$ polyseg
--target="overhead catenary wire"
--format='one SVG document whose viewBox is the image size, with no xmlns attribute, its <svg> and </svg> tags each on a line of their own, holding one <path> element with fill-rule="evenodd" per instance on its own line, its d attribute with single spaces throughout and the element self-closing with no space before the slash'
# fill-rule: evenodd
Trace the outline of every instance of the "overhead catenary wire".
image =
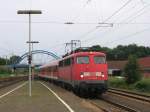
<svg viewBox="0 0 150 112">
<path fill-rule="evenodd" d="M 127 0 L 129 1 L 125 2 L 125 4 L 124 4 L 118 9 L 107 18 L 103 21 L 101 22 L 103 23 L 107 22 L 109 20 L 117 14 L 124 8 L 132 1 L 134 0 Z M 90 31 L 90 33 L 89 32 L 89 31 L 84 34 L 85 36 L 86 34 L 86 36 L 90 34 L 91 33 L 92 33 L 99 28 L 97 28 L 96 26 L 96 28 L 92 28 Z M 84 35 L 83 39 L 85 37 Z"/>
<path fill-rule="evenodd" d="M 84 42 L 87 42 L 93 39 L 93 38 L 97 38 L 97 37 L 90 37 L 90 38 L 88 38 L 88 39 L 84 40 Z M 132 7 L 133 8 L 126 11 L 127 12 L 133 9 L 137 6 L 137 4 L 134 4 L 134 7 Z M 122 8 L 120 7 L 118 10 L 116 10 L 117 11 L 112 14 L 110 17 L 118 11 L 119 11 L 120 8 Z M 108 31 L 110 31 L 110 30 L 106 31 L 105 33 L 106 33 L 107 36 L 110 32 L 108 33 Z M 113 22 L 114 25 L 120 25 L 120 24 L 116 23 Z M 122 7 L 123 7 L 130 2 L 128 1 Z M 118 20 L 118 18 L 117 19 Z M 131 2 L 131 1 L 130 1 Z M 129 23 L 128 23 L 129 24 Z"/>
<path fill-rule="evenodd" d="M 145 5 L 143 8 L 142 8 L 138 10 L 130 16 L 124 19 L 122 22 L 124 22 L 128 20 L 128 22 L 133 20 L 134 19 L 138 17 L 146 12 L 146 9 L 143 13 L 142 11 L 150 6 L 150 4 Z M 139 16 L 139 14 L 140 14 L 140 15 Z"/>
<path fill-rule="evenodd" d="M 134 0 L 128 0 L 126 3 L 117 10 L 110 16 L 103 21 L 104 22 L 108 21 L 109 20 L 114 16 L 117 14 L 124 8 L 132 1 Z"/>
<path fill-rule="evenodd" d="M 145 12 L 139 13 L 142 11 L 146 8 L 150 6 L 150 4 L 146 4 L 144 7 L 134 13 L 129 17 L 120 22 L 116 23 L 118 22 L 112 24 L 116 25 L 149 25 L 149 23 L 147 22 L 143 23 L 145 22 L 141 23 L 142 22 L 136 23 L 134 22 L 134 23 L 130 21 L 134 21 L 133 20 L 134 19 L 142 15 L 147 11 L 149 10 L 143 11 Z M 91 40 L 91 38 L 88 39 L 83 42 L 87 42 Z M 124 22 L 130 18 L 131 18 L 133 19 L 131 19 L 127 22 Z M 106 36 L 108 33 L 108 31 L 106 31 Z M 134 18 L 131 17 L 133 16 Z M 135 15 L 137 16 L 134 16 Z M 122 27 L 123 26 L 121 26 L 121 27 Z M 116 29 L 115 28 L 115 30 L 116 30 Z M 110 33 L 110 32 L 109 31 L 109 33 Z"/>
<path fill-rule="evenodd" d="M 134 9 L 139 8 L 139 4 L 140 5 L 138 1 L 135 1 L 138 3 L 133 2 L 133 4 L 132 2 L 133 6 L 129 7 L 125 10 L 124 9 L 123 13 L 120 13 L 119 18 L 117 17 L 113 20 L 115 21 L 119 21 L 120 18 L 123 18 L 124 20 L 124 15 L 127 14 L 128 14 L 134 11 Z"/>
<path fill-rule="evenodd" d="M 104 23 L 109 20 L 118 13 L 132 1 L 133 0 L 129 0 L 124 4 L 122 5 L 124 6 L 122 6 L 118 9 L 110 16 L 103 21 L 101 22 Z M 100 28 L 96 26 L 95 27 L 91 29 L 82 35 L 78 37 L 80 38 L 78 39 L 84 38 L 98 29 Z"/>
<path fill-rule="evenodd" d="M 106 23 L 92 22 L 76 22 L 72 23 L 74 22 L 69 22 L 63 21 L 65 22 L 59 21 L 33 21 L 30 23 L 34 23 L 37 24 L 35 23 L 48 24 L 63 24 L 70 25 L 68 24 L 73 25 L 73 24 L 78 25 L 91 25 L 89 24 L 93 25 L 91 24 L 96 25 L 110 25 L 113 23 Z M 28 21 L 17 21 L 13 20 L 15 21 L 9 20 L 0 20 L 0 23 L 8 24 L 7 23 L 9 24 L 10 23 L 28 23 Z"/>
<path fill-rule="evenodd" d="M 79 22 L 73 23 L 71 24 L 79 25 L 102 25 L 104 27 L 108 27 L 113 25 L 122 24 L 129 24 L 133 25 L 140 24 L 150 24 L 150 22 L 132 22 L 128 21 L 130 22 L 119 22 L 107 23 L 103 23 L 89 22 Z M 63 25 L 67 24 L 65 22 L 53 21 L 33 21 L 30 23 L 37 24 L 35 23 L 47 24 L 45 23 L 50 24 L 65 24 Z M 5 24 L 9 23 L 7 24 L 12 23 L 29 23 L 26 21 L 4 21 L 0 20 L 0 23 L 4 24 L 7 23 Z M 142 16 L 140 15 L 144 14 L 145 11 L 143 12 L 136 16 Z M 96 27 L 94 26 L 94 29 L 98 28 L 98 26 Z M 148 11 L 147 9 L 146 12 Z"/>
<path fill-rule="evenodd" d="M 132 21 L 137 18 L 148 12 L 150 10 L 146 10 L 142 12 L 135 16 L 131 19 L 128 21 Z"/>
<path fill-rule="evenodd" d="M 38 22 L 32 22 L 36 24 L 36 23 L 40 23 L 43 24 L 41 23 L 46 24 L 64 24 L 64 22 L 54 21 L 44 21 L 46 22 L 42 21 L 44 22 L 40 21 L 42 22 L 38 21 L 40 22 L 36 21 Z M 80 37 L 80 38 L 88 36 L 88 35 L 99 28 L 95 27 L 93 29 L 89 31 L 85 34 Z M 91 24 L 96 25 L 99 23 L 93 23 L 95 22 L 91 23 L 85 22 L 86 23 L 82 22 L 84 23 L 80 22 L 82 23 L 78 22 L 73 24 L 75 24 L 79 25 L 77 24 L 82 25 L 80 24 L 86 25 Z M 140 24 L 150 24 L 148 23 L 127 23 L 123 22 L 125 23 L 121 22 L 117 22 L 119 23 L 113 23 L 116 24 L 133 24 L 131 25 Z M 21 21 L 18 23 L 22 23 Z M 110 17 L 109 21 L 111 19 Z M 22 22 L 24 23 L 26 23 L 26 22 Z M 92 0 L 87 0 L 90 1 Z M 11 23 L 11 22 L 10 21 L 10 23 Z M 12 21 L 12 23 L 13 23 L 13 22 Z"/>
<path fill-rule="evenodd" d="M 132 20 L 144 14 L 146 11 L 143 12 L 139 14 L 139 12 L 143 11 L 144 9 L 150 6 L 150 4 L 148 4 L 146 5 L 141 9 L 137 11 L 133 14 L 131 15 L 137 15 L 135 17 L 131 19 L 127 22 L 124 22 L 125 20 L 119 23 L 115 23 L 113 24 L 120 25 L 128 25 L 126 24 L 135 25 L 149 25 L 149 23 L 144 22 L 146 23 L 133 23 L 130 21 L 134 21 Z M 139 31 L 134 34 L 139 34 L 140 32 L 144 32 L 148 30 L 146 29 L 143 30 L 139 32 Z M 119 40 L 118 38 L 117 40 Z M 115 42 L 114 40 L 113 42 Z M 129 19 L 129 18 L 128 17 L 128 19 Z M 131 23 L 130 24 L 130 22 L 131 22 Z M 122 39 L 121 38 L 121 40 L 122 40 Z M 110 43 L 111 43 L 111 42 L 110 41 Z M 106 44 L 107 44 L 107 43 L 106 42 Z"/>
<path fill-rule="evenodd" d="M 124 36 L 120 38 L 115 39 L 115 40 L 104 43 L 104 44 L 108 44 L 107 45 L 117 41 L 117 42 L 123 40 L 128 39 L 126 38 L 134 37 L 134 36 L 142 33 L 150 30 L 150 26 L 149 28 L 146 28 L 142 30 L 136 32 L 128 35 L 126 36 Z"/>
</svg>

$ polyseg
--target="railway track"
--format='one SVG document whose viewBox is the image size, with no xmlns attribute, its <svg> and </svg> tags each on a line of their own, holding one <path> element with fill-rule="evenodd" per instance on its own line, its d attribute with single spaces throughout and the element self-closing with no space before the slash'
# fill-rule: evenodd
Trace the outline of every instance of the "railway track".
<svg viewBox="0 0 150 112">
<path fill-rule="evenodd" d="M 124 112 L 146 112 L 148 111 L 143 111 L 145 110 L 141 111 L 143 110 L 138 108 L 137 109 L 138 105 L 136 107 L 134 106 L 129 105 L 131 104 L 122 103 L 115 101 L 110 98 L 106 97 L 102 95 L 103 96 L 98 96 L 98 98 L 97 99 L 89 100 L 90 103 L 100 109 L 105 112 L 121 112 L 119 111 Z M 148 95 L 141 94 L 129 91 L 118 89 L 113 88 L 109 88 L 108 92 L 105 94 L 109 93 L 109 95 L 114 94 L 119 95 L 125 97 L 123 96 L 133 99 L 133 101 L 136 100 L 142 102 L 143 105 L 145 103 L 150 104 L 150 96 Z M 102 103 L 99 103 L 102 102 L 106 104 L 103 106 L 102 107 Z M 124 100 L 120 98 L 122 97 L 118 97 L 120 100 Z M 135 103 L 134 101 L 133 103 Z"/>
<path fill-rule="evenodd" d="M 148 112 L 146 111 L 150 112 L 148 110 L 148 106 L 147 109 L 142 111 L 142 108 L 144 109 L 144 107 L 143 107 L 139 108 L 138 105 L 134 106 L 132 106 L 130 105 L 131 101 L 128 105 L 128 103 L 122 103 L 114 100 L 107 96 L 110 96 L 112 94 L 113 96 L 113 94 L 121 96 L 121 97 L 118 97 L 118 99 L 123 100 L 122 98 L 122 96 L 125 97 L 132 99 L 132 103 L 135 103 L 135 101 L 138 101 L 142 103 L 141 107 L 142 105 L 145 106 L 142 104 L 146 103 L 146 105 L 149 105 L 150 103 L 150 96 L 148 95 L 141 94 L 133 92 L 117 89 L 111 88 L 111 89 L 109 88 L 108 92 L 106 93 L 106 97 L 105 94 L 101 96 L 98 96 L 99 101 L 95 100 L 96 99 L 90 100 L 90 103 L 97 107 L 98 109 L 99 107 L 102 111 L 107 112 L 117 112 L 116 110 L 118 107 L 118 112 L 121 112 L 119 111 L 124 112 L 124 111 L 127 112 Z M 102 103 L 100 105 L 100 101 L 101 102 L 104 102 L 106 106 L 102 106 Z M 107 93 L 108 93 L 110 94 L 107 95 Z"/>
<path fill-rule="evenodd" d="M 112 101 L 106 99 L 102 97 L 99 97 L 96 101 L 95 99 L 93 100 L 89 100 L 90 103 L 95 106 L 101 110 L 105 112 L 140 112 L 140 111 L 134 108 L 132 108 L 129 106 L 122 104 Z M 103 102 L 104 105 L 102 105 Z"/>
<path fill-rule="evenodd" d="M 138 100 L 150 103 L 150 96 L 148 95 L 141 94 L 129 91 L 118 89 L 113 88 L 109 88 L 108 93 L 111 93 L 124 96 Z"/>
<path fill-rule="evenodd" d="M 4 78 L 0 78 L 0 89 L 4 88 L 16 83 L 27 79 L 27 76 L 18 76 L 16 77 L 10 77 Z"/>
<path fill-rule="evenodd" d="M 140 112 L 137 110 L 124 105 L 118 104 L 113 102 L 109 102 L 104 100 L 102 100 L 108 103 L 109 104 L 109 108 L 108 106 L 104 107 L 99 104 L 99 103 L 92 101 L 90 101 L 90 103 L 100 109 L 105 112 Z M 111 103 L 112 106 L 110 106 Z"/>
</svg>

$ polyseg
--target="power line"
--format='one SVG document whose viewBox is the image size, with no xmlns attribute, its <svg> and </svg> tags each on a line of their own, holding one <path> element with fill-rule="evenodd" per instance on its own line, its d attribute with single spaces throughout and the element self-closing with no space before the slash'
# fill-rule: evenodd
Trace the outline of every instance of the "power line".
<svg viewBox="0 0 150 112">
<path fill-rule="evenodd" d="M 122 13 L 121 13 L 119 17 L 121 18 L 124 17 L 124 14 L 128 14 L 132 12 L 132 10 L 133 12 L 135 8 L 139 8 L 136 6 L 139 6 L 139 1 L 138 3 L 134 3 L 132 7 L 130 9 L 130 7 Z M 118 17 L 114 20 L 116 21 L 117 20 L 118 22 Z"/>
<path fill-rule="evenodd" d="M 130 23 L 130 21 L 134 21 L 132 20 L 140 16 L 145 13 L 145 11 L 139 14 L 140 15 L 137 15 L 138 13 L 141 12 L 142 11 L 149 6 L 150 6 L 150 4 L 149 4 L 145 6 L 141 9 L 137 11 L 136 12 L 137 14 L 136 14 L 137 16 L 135 16 L 135 17 L 131 19 L 127 22 L 124 22 L 114 23 L 115 26 L 115 24 L 122 25 L 126 25 L 131 24 L 129 25 L 149 25 L 150 23 L 145 23 L 147 22 L 143 23 L 131 23 L 133 22 Z M 142 30 L 143 33 L 146 29 L 144 29 L 144 31 Z M 136 15 L 135 14 L 135 13 L 133 14 L 131 15 Z M 135 33 L 138 34 L 138 32 Z M 131 16 L 131 17 L 132 17 L 133 16 Z M 129 20 L 129 17 L 128 18 Z M 124 19 L 124 21 L 125 21 L 125 20 Z"/>
<path fill-rule="evenodd" d="M 132 1 L 133 0 L 129 0 L 124 4 L 122 5 L 124 6 L 122 6 L 118 9 L 111 15 L 102 22 L 103 23 L 104 23 L 109 20 L 118 13 Z M 98 29 L 97 27 L 95 28 L 94 28 L 83 35 L 86 35 L 84 37 L 88 35 Z M 87 38 L 87 40 L 88 40 L 88 39 Z"/>
<path fill-rule="evenodd" d="M 150 6 L 150 4 L 146 5 L 144 7 L 137 11 L 130 16 L 128 17 L 122 21 L 123 22 L 127 20 L 129 20 L 128 22 L 131 21 L 134 19 L 137 18 L 139 13 L 142 12 L 143 15 L 145 13 L 145 11 L 144 12 L 142 12 L 146 8 Z M 134 17 L 132 18 L 132 17 Z M 141 15 L 141 14 L 140 14 Z M 129 19 L 130 19 L 130 20 Z"/>
<path fill-rule="evenodd" d="M 113 13 L 112 15 L 105 19 L 106 20 L 102 22 L 104 22 L 108 21 L 110 19 L 118 13 L 125 7 L 132 1 L 134 0 L 128 0 L 126 3 Z"/>
<path fill-rule="evenodd" d="M 131 24 L 133 25 L 136 24 L 134 25 L 139 24 L 150 24 L 149 22 L 139 22 L 135 23 L 129 22 L 123 22 L 109 23 L 103 23 L 89 22 L 75 22 L 77 23 L 73 23 L 71 24 L 80 25 L 102 25 L 100 26 L 94 27 L 94 29 L 100 27 L 112 27 L 112 25 L 119 24 Z M 52 24 L 50 23 L 55 24 L 67 24 L 65 22 L 53 21 L 44 21 L 46 22 L 42 21 L 36 21 L 34 22 L 34 21 L 32 23 L 48 23 Z M 29 23 L 26 21 L 0 21 L 0 23 Z M 142 13 L 136 16 L 139 16 L 145 12 Z"/>
<path fill-rule="evenodd" d="M 136 23 L 122 22 L 117 22 L 119 23 L 112 23 L 115 25 L 149 25 L 150 23 L 150 22 L 142 22 L 144 23 L 140 22 Z"/>
<path fill-rule="evenodd" d="M 127 25 L 125 24 L 129 25 L 127 24 L 132 25 L 150 25 L 150 23 L 114 23 L 114 25 Z M 104 32 L 105 33 L 101 35 L 101 37 L 105 36 L 109 34 L 110 34 L 110 30 L 108 30 Z M 88 40 L 81 41 L 85 43 L 94 39 L 94 38 L 98 38 L 96 37 L 91 37 L 93 38 L 89 38 Z M 94 43 L 93 41 L 92 43 Z M 110 43 L 111 43 L 111 42 L 110 41 Z M 107 44 L 107 43 L 106 42 L 106 44 Z"/>
<path fill-rule="evenodd" d="M 93 28 L 79 37 L 79 39 L 83 38 L 82 39 L 86 37 L 90 34 L 94 32 L 94 31 L 98 29 L 98 27 L 95 27 Z"/>
<path fill-rule="evenodd" d="M 112 23 L 115 25 L 150 25 L 150 23 Z M 86 42 L 85 43 L 91 40 L 94 40 L 92 39 L 94 38 L 98 38 L 97 37 L 93 37 L 93 38 L 90 38 L 87 40 L 82 41 L 82 42 Z M 104 35 L 105 33 L 105 37 L 107 34 L 110 34 L 110 30 L 106 30 L 108 31 L 105 31 Z M 93 43 L 93 42 L 92 41 L 92 43 Z"/>
<path fill-rule="evenodd" d="M 136 32 L 123 37 L 116 39 L 115 40 L 104 43 L 105 44 L 109 44 L 117 41 L 117 42 L 121 40 L 125 40 L 126 39 L 134 36 L 139 34 L 150 30 L 150 26 L 149 28 L 144 29 L 140 31 L 138 31 Z"/>
<path fill-rule="evenodd" d="M 115 25 L 149 25 L 150 23 L 146 22 L 148 23 L 144 22 L 146 23 L 134 23 L 130 22 L 132 23 L 129 22 L 131 21 L 136 18 L 140 16 L 145 13 L 145 11 L 141 13 L 138 15 L 137 15 L 139 12 L 143 11 L 143 10 L 149 6 L 150 6 L 150 4 L 146 5 L 141 9 L 135 12 L 138 13 L 136 14 L 137 16 L 133 17 L 135 18 L 130 19 L 130 21 L 126 22 L 124 22 L 112 23 Z M 91 38 L 88 38 L 90 39 L 85 41 L 85 42 L 91 40 Z M 134 12 L 134 15 L 133 13 L 131 17 L 134 16 L 135 14 Z M 128 20 L 130 17 L 127 18 Z M 108 34 L 107 30 L 106 33 Z M 124 19 L 124 21 L 125 21 L 125 20 Z"/>
<path fill-rule="evenodd" d="M 135 16 L 131 19 L 128 21 L 132 21 L 137 18 L 141 16 L 147 12 L 148 11 L 150 10 L 146 10 L 144 11 L 139 14 Z"/>
<path fill-rule="evenodd" d="M 73 25 L 73 24 L 80 25 L 91 25 L 89 24 L 93 25 L 91 24 L 100 25 L 112 25 L 112 23 L 106 23 L 92 22 L 74 22 L 76 23 L 72 22 L 67 22 L 53 21 L 33 21 L 30 23 L 44 23 L 57 24 L 63 24 L 70 25 L 68 24 Z M 6 21 L 0 20 L 0 23 L 28 23 L 28 21 Z"/>
</svg>

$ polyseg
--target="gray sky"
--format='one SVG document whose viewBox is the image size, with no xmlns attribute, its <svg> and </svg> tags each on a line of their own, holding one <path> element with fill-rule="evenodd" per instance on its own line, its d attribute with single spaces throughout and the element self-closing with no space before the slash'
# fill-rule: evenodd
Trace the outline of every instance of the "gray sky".
<svg viewBox="0 0 150 112">
<path fill-rule="evenodd" d="M 83 41 L 81 46 L 90 46 L 96 44 L 109 47 L 114 47 L 120 44 L 127 45 L 133 43 L 135 43 L 139 45 L 150 46 L 150 37 L 149 39 L 150 31 L 150 0 L 133 0 L 125 7 L 107 21 L 107 23 L 114 23 L 114 27 L 100 27 L 94 30 L 97 24 L 80 24 L 66 25 L 61 23 L 67 22 L 82 23 L 97 23 L 105 21 L 109 17 L 117 10 L 125 4 L 129 0 L 0 0 L 1 4 L 0 5 L 0 40 L 1 38 L 0 45 L 0 56 L 8 55 L 12 55 L 12 53 L 20 55 L 28 50 L 28 46 L 25 41 L 28 41 L 28 15 L 17 15 L 17 10 L 24 9 L 35 9 L 42 10 L 43 14 L 41 15 L 32 15 L 32 40 L 40 41 L 41 44 L 35 45 L 35 49 L 42 49 L 51 51 L 55 52 L 59 55 L 63 54 L 65 50 L 64 49 L 64 43 L 68 42 L 73 39 L 79 39 Z M 91 33 L 86 33 L 92 30 L 93 30 Z"/>
</svg>

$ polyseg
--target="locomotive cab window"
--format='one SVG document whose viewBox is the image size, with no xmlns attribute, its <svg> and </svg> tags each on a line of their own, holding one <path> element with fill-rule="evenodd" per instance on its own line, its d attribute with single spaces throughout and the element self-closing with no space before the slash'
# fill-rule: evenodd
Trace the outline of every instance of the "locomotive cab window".
<svg viewBox="0 0 150 112">
<path fill-rule="evenodd" d="M 89 62 L 89 57 L 87 56 L 79 56 L 81 57 L 77 57 L 77 64 L 88 64 Z"/>
<path fill-rule="evenodd" d="M 104 56 L 95 56 L 94 59 L 95 64 L 102 64 L 106 63 L 106 60 Z"/>
</svg>

